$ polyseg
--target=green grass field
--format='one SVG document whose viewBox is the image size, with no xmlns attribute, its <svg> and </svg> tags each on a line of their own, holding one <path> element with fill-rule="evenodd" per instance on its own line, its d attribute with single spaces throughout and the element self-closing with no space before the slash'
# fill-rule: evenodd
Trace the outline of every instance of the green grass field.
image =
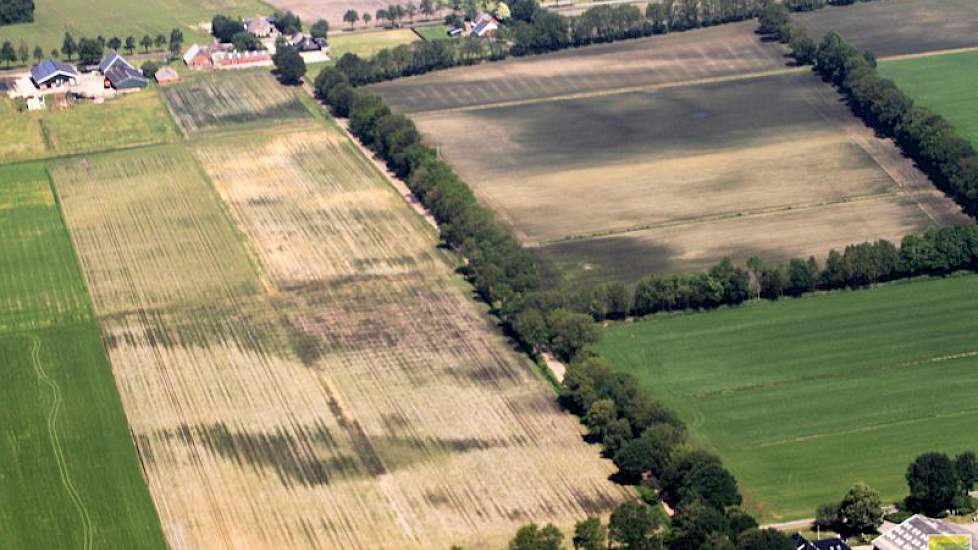
<svg viewBox="0 0 978 550">
<path fill-rule="evenodd" d="M 0 399 L 5 415 L 0 431 L 0 530 L 5 548 L 165 548 L 158 518 L 141 474 L 120 401 L 73 249 L 42 163 L 0 166 L 0 358 Z"/>
<path fill-rule="evenodd" d="M 879 69 L 884 77 L 894 80 L 898 86 L 912 97 L 915 103 L 926 107 L 943 116 L 957 128 L 963 137 L 969 139 L 978 148 L 978 96 L 975 92 L 978 87 L 978 52 L 960 53 L 881 63 Z"/>
<path fill-rule="evenodd" d="M 978 420 L 978 339 L 978 276 L 965 276 L 941 280 L 919 281 L 854 292 L 841 292 L 773 303 L 763 302 L 708 313 L 658 317 L 638 322 L 612 325 L 604 333 L 597 350 L 618 368 L 634 374 L 653 395 L 678 411 L 688 424 L 695 442 L 719 453 L 740 482 L 749 507 L 767 521 L 812 517 L 818 504 L 838 500 L 852 482 L 867 481 L 891 502 L 906 495 L 904 472 L 915 455 L 932 449 L 952 452 L 978 448 L 973 428 Z"/>
<path fill-rule="evenodd" d="M 95 37 L 100 34 L 107 38 L 118 36 L 124 40 L 126 36 L 133 35 L 137 40 L 145 34 L 155 35 L 159 33 L 169 36 L 171 29 L 178 28 L 183 32 L 188 46 L 194 41 L 209 40 L 207 32 L 200 25 L 209 22 L 213 15 L 219 13 L 242 16 L 253 16 L 257 14 L 272 14 L 272 8 L 258 0 L 156 0 L 152 2 L 139 2 L 128 0 L 51 0 L 36 2 L 34 23 L 12 25 L 0 27 L 0 39 L 9 39 L 17 46 L 21 40 L 26 41 L 31 50 L 39 44 L 46 53 L 55 48 L 60 48 L 66 31 L 72 32 L 76 40 L 82 36 Z"/>
<path fill-rule="evenodd" d="M 177 138 L 177 131 L 158 93 L 154 89 L 111 99 L 102 104 L 88 103 L 73 104 L 63 111 L 18 112 L 7 98 L 0 99 L 0 163 L 68 155 L 170 142 Z"/>
<path fill-rule="evenodd" d="M 414 30 L 423 40 L 444 40 L 451 39 L 447 33 L 449 29 L 446 25 L 434 25 L 428 26 L 415 27 Z"/>
</svg>

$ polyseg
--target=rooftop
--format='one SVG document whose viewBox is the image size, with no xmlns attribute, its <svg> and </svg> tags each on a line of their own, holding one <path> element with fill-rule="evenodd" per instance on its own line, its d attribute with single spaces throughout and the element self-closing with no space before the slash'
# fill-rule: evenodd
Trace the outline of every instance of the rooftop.
<svg viewBox="0 0 978 550">
<path fill-rule="evenodd" d="M 971 535 L 971 546 L 972 550 L 978 550 L 978 544 L 972 532 L 965 528 L 957 525 L 926 517 L 918 514 L 909 518 L 899 525 L 873 541 L 874 548 L 881 550 L 927 550 L 929 537 L 933 535 Z"/>
</svg>

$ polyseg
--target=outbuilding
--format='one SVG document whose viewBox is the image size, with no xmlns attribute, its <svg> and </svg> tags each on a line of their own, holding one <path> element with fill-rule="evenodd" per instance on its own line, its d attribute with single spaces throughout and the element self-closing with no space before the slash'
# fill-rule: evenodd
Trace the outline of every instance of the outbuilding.
<svg viewBox="0 0 978 550">
<path fill-rule="evenodd" d="M 134 68 L 130 63 L 114 50 L 109 50 L 98 66 L 98 71 L 104 75 L 111 68 L 119 64 Z"/>
<path fill-rule="evenodd" d="M 53 59 L 49 59 L 31 67 L 31 79 L 35 86 L 39 88 L 59 88 L 77 84 L 80 75 L 74 65 Z"/>
<path fill-rule="evenodd" d="M 179 81 L 179 75 L 172 67 L 164 66 L 155 73 L 154 78 L 160 84 L 166 84 Z"/>
<path fill-rule="evenodd" d="M 882 535 L 873 540 L 873 549 L 878 550 L 924 550 L 937 547 L 937 545 L 931 546 L 932 542 L 956 543 L 967 544 L 973 550 L 978 550 L 978 540 L 971 531 L 962 526 L 934 519 L 918 514 L 909 518 L 897 526 L 887 531 Z"/>
<path fill-rule="evenodd" d="M 135 69 L 127 64 L 117 63 L 109 68 L 105 73 L 106 82 L 113 88 L 117 90 L 126 90 L 141 89 L 147 87 L 148 81 L 139 70 Z"/>
</svg>

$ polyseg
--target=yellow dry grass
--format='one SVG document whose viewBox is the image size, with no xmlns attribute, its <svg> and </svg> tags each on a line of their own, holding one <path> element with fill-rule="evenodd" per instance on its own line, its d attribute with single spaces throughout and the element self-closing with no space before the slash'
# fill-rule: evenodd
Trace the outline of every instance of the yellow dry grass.
<svg viewBox="0 0 978 550">
<path fill-rule="evenodd" d="M 470 548 L 499 547 L 523 521 L 552 521 L 565 527 L 588 514 L 606 512 L 627 493 L 607 480 L 613 468 L 580 439 L 578 421 L 556 409 L 552 393 L 467 296 L 436 248 L 431 232 L 350 144 L 322 131 L 286 135 L 229 138 L 221 143 L 198 144 L 194 152 L 246 240 L 241 247 L 230 226 L 215 227 L 221 211 L 203 177 L 187 177 L 195 160 L 178 151 L 159 150 L 93 159 L 54 171 L 56 182 L 100 316 L 112 365 L 170 547 L 178 548 L 446 548 L 456 542 Z M 163 189 L 141 184 L 132 163 L 148 167 Z M 240 266 L 254 253 L 264 285 L 242 285 L 257 278 Z M 162 196 L 181 195 L 154 209 L 146 205 Z M 173 276 L 186 270 L 186 284 Z"/>
</svg>

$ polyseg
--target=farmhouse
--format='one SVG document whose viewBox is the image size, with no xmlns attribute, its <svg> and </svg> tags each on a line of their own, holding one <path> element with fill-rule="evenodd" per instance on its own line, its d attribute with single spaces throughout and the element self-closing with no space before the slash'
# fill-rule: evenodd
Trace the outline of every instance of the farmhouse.
<svg viewBox="0 0 978 550">
<path fill-rule="evenodd" d="M 155 73 L 154 78 L 160 84 L 165 84 L 177 82 L 180 79 L 178 74 L 172 67 L 164 66 Z"/>
<path fill-rule="evenodd" d="M 106 84 L 117 90 L 132 90 L 144 88 L 148 86 L 148 79 L 144 77 L 140 71 L 126 64 L 118 63 L 109 68 L 104 74 Z"/>
<path fill-rule="evenodd" d="M 35 86 L 39 88 L 59 88 L 77 84 L 80 75 L 74 65 L 53 59 L 49 59 L 31 67 L 31 79 Z"/>
<path fill-rule="evenodd" d="M 941 535 L 955 535 L 969 537 L 972 550 L 978 550 L 978 541 L 971 531 L 961 526 L 926 517 L 918 514 L 911 517 L 896 527 L 877 538 L 873 542 L 873 548 L 877 550 L 928 550 L 930 538 Z"/>
<path fill-rule="evenodd" d="M 319 37 L 312 37 L 311 35 L 302 33 L 297 33 L 287 39 L 286 43 L 300 52 L 319 51 L 329 51 L 329 46 L 326 39 Z"/>
<path fill-rule="evenodd" d="M 114 66 L 118 65 L 122 65 L 134 68 L 128 61 L 114 50 L 109 50 L 103 60 L 99 63 L 98 68 L 99 72 L 105 75 L 108 70 Z"/>
<path fill-rule="evenodd" d="M 195 43 L 187 51 L 183 56 L 183 59 L 186 65 L 194 69 L 203 69 L 212 66 L 212 62 L 208 50 Z"/>
<path fill-rule="evenodd" d="M 495 36 L 496 31 L 498 28 L 498 23 L 494 17 L 486 13 L 481 13 L 474 22 L 470 34 L 470 36 L 483 38 L 481 37 L 489 38 Z"/>
<path fill-rule="evenodd" d="M 244 23 L 245 30 L 253 34 L 259 38 L 274 38 L 279 34 L 278 30 L 272 25 L 268 18 L 257 14 L 255 17 L 246 19 Z"/>
<path fill-rule="evenodd" d="M 796 550 L 852 550 L 843 540 L 837 538 L 831 538 L 814 541 L 810 541 L 799 533 L 797 533 L 792 536 L 796 546 Z"/>
</svg>

